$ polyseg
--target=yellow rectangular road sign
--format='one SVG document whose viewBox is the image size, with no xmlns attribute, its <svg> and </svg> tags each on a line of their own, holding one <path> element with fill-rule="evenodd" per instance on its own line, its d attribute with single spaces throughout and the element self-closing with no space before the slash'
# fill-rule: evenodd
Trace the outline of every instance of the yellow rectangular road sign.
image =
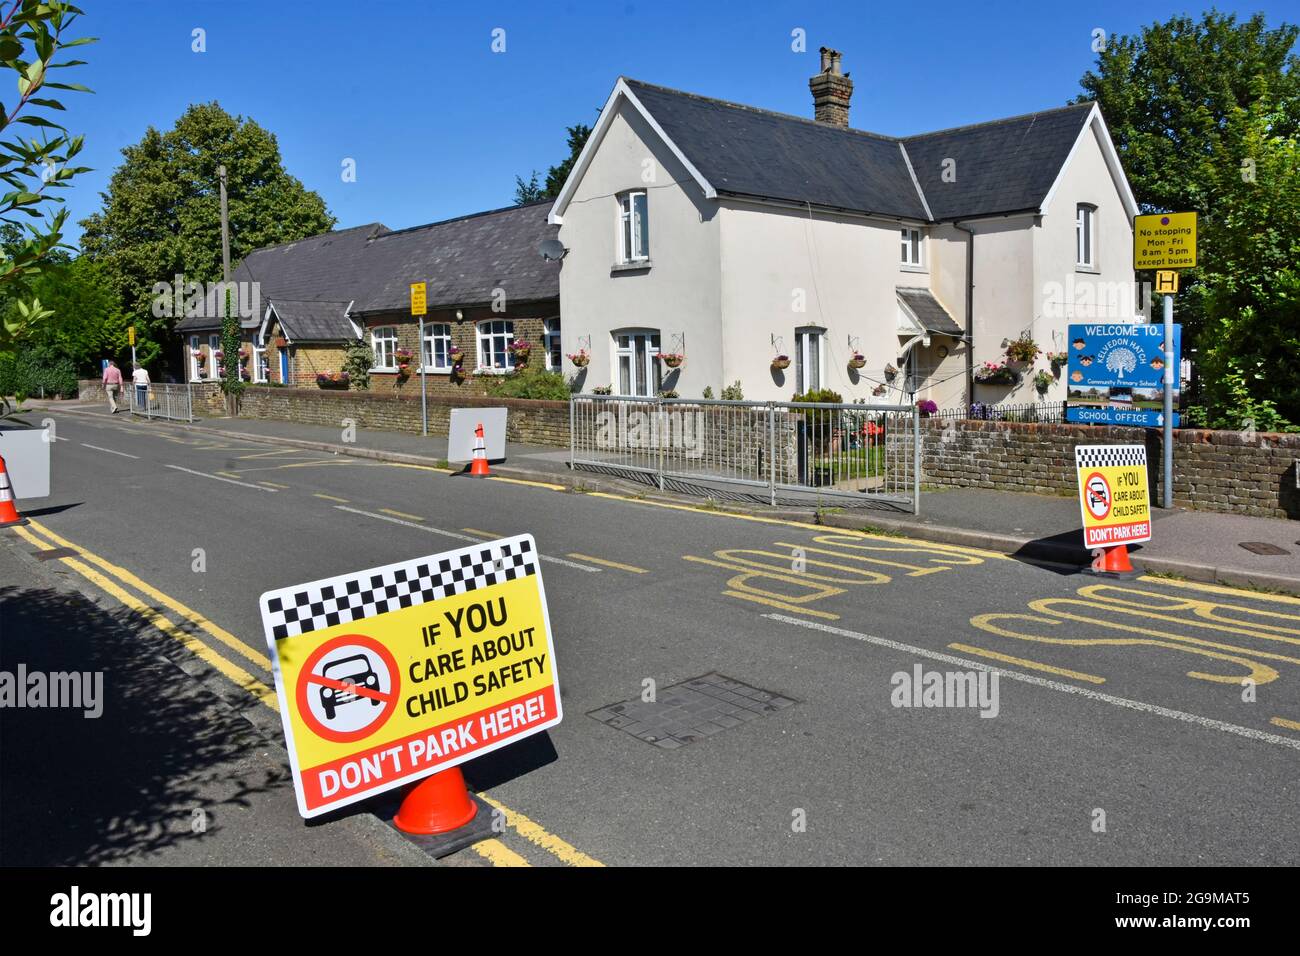
<svg viewBox="0 0 1300 956">
<path fill-rule="evenodd" d="M 548 612 L 535 541 L 525 534 L 264 593 L 260 601 L 300 814 L 310 818 L 451 767 L 559 723 L 562 717 Z"/>
<path fill-rule="evenodd" d="M 1156 277 L 1155 290 L 1157 294 L 1174 294 L 1178 292 L 1179 284 L 1179 272 L 1171 270 L 1163 270 L 1156 273 Z"/>
<path fill-rule="evenodd" d="M 1151 539 L 1150 496 L 1148 486 L 1146 449 L 1140 445 L 1079 446 L 1075 452 L 1085 544 L 1089 548 L 1104 547 L 1145 542 Z"/>
<path fill-rule="evenodd" d="M 410 299 L 411 303 L 410 314 L 414 316 L 422 316 L 426 314 L 426 282 L 410 283 Z"/>
<path fill-rule="evenodd" d="M 128 326 L 128 343 L 131 347 L 135 345 L 135 330 L 134 326 Z"/>
<path fill-rule="evenodd" d="M 1195 267 L 1197 262 L 1196 242 L 1197 238 L 1197 212 L 1192 212 L 1143 215 L 1135 216 L 1134 229 L 1134 269 L 1178 269 Z"/>
</svg>

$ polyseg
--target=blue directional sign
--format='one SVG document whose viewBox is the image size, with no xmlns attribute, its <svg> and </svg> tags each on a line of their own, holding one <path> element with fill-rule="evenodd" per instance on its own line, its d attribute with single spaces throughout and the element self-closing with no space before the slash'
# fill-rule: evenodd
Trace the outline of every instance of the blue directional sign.
<svg viewBox="0 0 1300 956">
<path fill-rule="evenodd" d="M 1082 323 L 1069 325 L 1067 371 L 1067 420 L 1072 422 L 1153 427 L 1163 426 L 1164 381 L 1166 366 L 1163 350 L 1163 326 L 1159 324 Z M 1181 326 L 1175 323 L 1173 330 L 1174 407 L 1178 404 L 1178 377 L 1181 359 Z M 1175 411 L 1173 425 L 1179 426 L 1179 416 Z"/>
</svg>

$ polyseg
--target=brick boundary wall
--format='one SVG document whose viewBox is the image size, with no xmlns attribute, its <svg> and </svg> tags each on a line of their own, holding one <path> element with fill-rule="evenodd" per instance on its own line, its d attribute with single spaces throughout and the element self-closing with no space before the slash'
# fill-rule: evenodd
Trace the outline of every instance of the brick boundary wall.
<svg viewBox="0 0 1300 956">
<path fill-rule="evenodd" d="M 219 383 L 197 383 L 190 386 L 193 393 L 193 410 L 195 415 L 201 417 L 218 417 L 225 414 L 224 396 L 221 392 Z M 102 402 L 107 406 L 107 400 L 101 380 L 78 380 L 78 400 Z M 124 391 L 133 387 L 128 376 L 124 375 L 123 396 L 119 397 L 119 407 L 129 402 L 129 398 Z"/>
<path fill-rule="evenodd" d="M 1077 444 L 1144 444 L 1147 448 L 1150 486 L 1155 503 L 1161 499 L 1161 431 L 1153 429 L 1057 424 L 1023 424 L 985 421 L 949 421 L 923 420 L 923 484 L 934 486 L 971 487 L 1067 496 L 1078 495 L 1073 453 Z M 1174 500 L 1177 505 L 1194 509 L 1279 518 L 1300 518 L 1300 494 L 1297 490 L 1297 463 L 1300 459 L 1300 434 L 1258 433 L 1183 429 L 1175 430 Z"/>
<path fill-rule="evenodd" d="M 421 403 L 419 394 L 394 395 L 390 392 L 249 386 L 241 397 L 240 417 L 283 420 L 342 428 L 343 419 L 352 419 L 357 426 L 417 433 L 421 432 Z M 506 441 L 567 447 L 569 443 L 568 402 L 490 398 L 475 396 L 452 397 L 430 395 L 428 399 L 428 418 L 430 434 L 447 433 L 451 408 L 457 407 L 505 407 L 507 411 Z"/>
</svg>

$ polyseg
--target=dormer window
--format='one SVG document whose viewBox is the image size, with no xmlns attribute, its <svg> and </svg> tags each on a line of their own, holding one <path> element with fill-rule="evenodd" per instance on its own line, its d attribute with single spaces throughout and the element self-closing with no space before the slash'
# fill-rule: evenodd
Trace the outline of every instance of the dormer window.
<svg viewBox="0 0 1300 956">
<path fill-rule="evenodd" d="M 906 268 L 920 269 L 924 268 L 924 235 L 922 229 L 904 226 L 901 230 L 901 265 Z"/>
</svg>

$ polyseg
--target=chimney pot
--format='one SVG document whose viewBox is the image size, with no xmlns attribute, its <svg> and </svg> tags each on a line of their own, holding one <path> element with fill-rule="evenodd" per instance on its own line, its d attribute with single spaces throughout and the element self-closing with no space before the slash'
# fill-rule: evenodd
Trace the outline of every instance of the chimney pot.
<svg viewBox="0 0 1300 956">
<path fill-rule="evenodd" d="M 822 71 L 809 80 L 809 86 L 813 96 L 816 121 L 848 129 L 849 107 L 853 89 L 852 80 L 842 74 L 842 54 L 838 51 L 823 46 L 820 50 Z"/>
</svg>

